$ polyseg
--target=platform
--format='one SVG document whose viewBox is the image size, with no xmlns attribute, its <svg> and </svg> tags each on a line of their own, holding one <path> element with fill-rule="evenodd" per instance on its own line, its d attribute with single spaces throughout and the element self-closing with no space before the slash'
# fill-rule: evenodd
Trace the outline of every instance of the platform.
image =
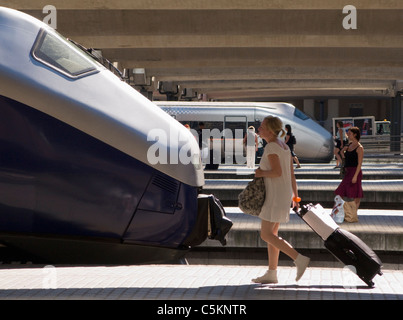
<svg viewBox="0 0 403 320">
<path fill-rule="evenodd" d="M 218 306 L 245 305 L 248 314 L 254 313 L 255 305 L 251 306 L 248 302 L 254 300 L 403 300 L 403 280 L 402 265 L 384 266 L 383 275 L 374 277 L 375 288 L 369 288 L 354 274 L 337 261 L 330 265 L 316 260 L 315 255 L 306 254 L 312 258 L 310 266 L 301 280 L 295 283 L 295 270 L 290 259 L 280 261 L 278 272 L 279 283 L 274 285 L 263 285 L 251 283 L 251 279 L 263 274 L 268 266 L 256 264 L 254 249 L 265 245 L 259 238 L 259 219 L 242 213 L 235 207 L 226 207 L 227 214 L 234 222 L 233 228 L 228 235 L 228 244 L 225 250 L 236 247 L 242 247 L 246 256 L 244 260 L 232 261 L 228 265 L 199 263 L 189 255 L 186 264 L 138 265 L 132 266 L 70 266 L 16 265 L 0 265 L 0 300 L 140 300 L 148 303 L 135 305 L 139 307 L 145 306 L 146 315 L 153 316 L 169 307 L 180 306 L 182 311 L 191 310 L 187 318 L 199 318 L 206 315 L 201 312 L 217 312 Z M 357 234 L 374 249 L 384 250 L 401 250 L 403 230 L 403 212 L 394 210 L 362 210 L 359 215 L 360 221 L 353 224 L 342 223 L 342 227 Z M 288 224 L 281 225 L 280 234 L 297 247 L 317 248 L 322 245 L 321 241 L 305 224 L 299 217 L 292 213 Z M 214 246 L 221 246 L 218 242 L 208 240 L 202 246 L 210 249 Z"/>
<path fill-rule="evenodd" d="M 176 265 L 145 265 L 140 266 L 58 267 L 49 267 L 13 268 L 3 266 L 0 270 L 0 299 L 12 300 L 16 299 L 77 300 L 159 300 L 152 304 L 152 308 L 147 308 L 145 316 L 156 316 L 160 307 L 178 306 L 178 301 L 175 305 L 169 300 L 179 300 L 179 305 L 193 307 L 191 317 L 199 319 L 203 314 L 201 309 L 203 305 L 215 305 L 246 304 L 249 315 L 247 300 L 356 300 L 403 300 L 403 275 L 402 271 L 383 270 L 384 274 L 374 278 L 375 288 L 369 288 L 352 272 L 342 267 L 334 268 L 321 268 L 309 267 L 299 283 L 295 282 L 295 267 L 280 267 L 278 271 L 279 284 L 272 285 L 252 284 L 251 279 L 263 274 L 267 268 L 262 266 L 236 266 Z M 200 302 L 195 310 L 195 300 Z M 219 302 L 210 300 L 231 300 Z M 208 307 L 204 311 L 213 310 Z"/>
<path fill-rule="evenodd" d="M 393 210 L 382 210 L 360 209 L 358 212 L 359 222 L 355 223 L 351 223 L 343 222 L 340 227 L 353 233 L 360 238 L 370 247 L 376 251 L 403 252 L 403 211 Z M 238 207 L 224 207 L 228 216 L 233 222 L 233 226 L 227 236 L 227 248 L 266 248 L 266 244 L 260 237 L 260 218 L 242 213 Z M 305 249 L 325 249 L 323 242 L 312 230 L 308 225 L 290 209 L 290 220 L 288 223 L 280 224 L 279 235 L 285 239 L 296 248 Z M 200 246 L 209 247 L 222 247 L 219 242 L 211 240 L 207 240 Z M 330 214 L 331 208 L 324 208 Z"/>
<path fill-rule="evenodd" d="M 395 179 L 403 179 L 403 163 L 371 163 L 365 162 L 362 168 L 364 180 Z M 341 180 L 339 169 L 335 168 L 335 164 L 322 164 L 302 163 L 301 168 L 295 169 L 295 174 L 297 179 L 310 179 L 314 180 L 321 179 L 330 179 Z M 209 180 L 218 179 L 251 179 L 254 174 L 254 170 L 241 165 L 220 165 L 218 170 L 205 170 L 205 178 Z"/>
<path fill-rule="evenodd" d="M 403 196 L 403 164 L 399 163 L 390 163 L 382 164 L 364 163 L 363 168 L 363 178 L 362 185 L 364 193 L 364 197 L 361 203 L 361 208 L 400 209 L 401 203 Z M 302 164 L 301 168 L 295 170 L 298 187 L 299 196 L 306 202 L 318 202 L 325 206 L 332 206 L 334 199 L 334 191 L 338 186 L 341 180 L 339 169 L 334 169 L 334 164 Z M 239 193 L 245 188 L 247 184 L 253 177 L 254 169 L 249 169 L 244 166 L 236 165 L 221 165 L 217 171 L 209 170 L 205 170 L 205 184 L 203 188 L 203 193 L 213 193 L 221 200 L 224 205 L 231 206 L 237 205 L 237 198 Z"/>
<path fill-rule="evenodd" d="M 403 211 L 401 211 L 401 200 L 403 196 L 403 163 L 393 163 L 389 162 L 378 163 L 364 162 L 363 167 L 363 186 L 364 194 L 358 214 L 360 222 L 351 224 L 345 222 L 340 226 L 357 235 L 373 249 L 379 251 L 386 251 L 399 252 L 403 251 Z M 265 247 L 265 243 L 260 239 L 260 220 L 256 217 L 243 214 L 237 206 L 237 199 L 238 195 L 252 178 L 254 170 L 238 165 L 221 165 L 217 171 L 205 170 L 206 182 L 203 193 L 214 193 L 223 203 L 230 219 L 235 223 L 228 236 L 228 248 L 256 248 Z M 334 169 L 334 164 L 302 164 L 301 168 L 295 170 L 299 195 L 304 203 L 320 203 L 330 214 L 334 201 L 334 192 L 341 180 L 338 169 Z M 297 248 L 306 249 L 324 249 L 323 243 L 301 219 L 290 209 L 290 223 L 280 225 L 280 234 Z M 217 246 L 216 242 L 207 240 L 202 246 Z"/>
</svg>

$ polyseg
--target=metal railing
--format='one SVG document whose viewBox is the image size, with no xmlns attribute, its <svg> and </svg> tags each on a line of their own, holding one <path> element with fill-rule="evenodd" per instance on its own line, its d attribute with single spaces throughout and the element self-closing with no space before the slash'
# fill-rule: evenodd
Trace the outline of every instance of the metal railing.
<svg viewBox="0 0 403 320">
<path fill-rule="evenodd" d="M 378 135 L 376 136 L 361 136 L 360 142 L 364 148 L 366 153 L 382 154 L 397 155 L 401 155 L 403 151 L 403 135 Z"/>
</svg>

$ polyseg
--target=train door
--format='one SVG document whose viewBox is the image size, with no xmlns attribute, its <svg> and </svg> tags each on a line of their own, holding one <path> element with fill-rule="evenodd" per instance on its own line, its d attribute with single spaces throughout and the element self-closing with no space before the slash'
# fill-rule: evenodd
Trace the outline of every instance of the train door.
<svg viewBox="0 0 403 320">
<path fill-rule="evenodd" d="M 224 144 L 225 164 L 239 163 L 240 164 L 245 162 L 243 143 L 243 138 L 247 130 L 247 116 L 232 116 L 224 116 L 223 134 L 224 138 Z"/>
</svg>

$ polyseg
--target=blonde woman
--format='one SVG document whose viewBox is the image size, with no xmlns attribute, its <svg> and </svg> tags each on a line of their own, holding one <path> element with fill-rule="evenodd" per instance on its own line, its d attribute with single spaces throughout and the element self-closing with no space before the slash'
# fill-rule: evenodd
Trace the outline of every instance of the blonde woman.
<svg viewBox="0 0 403 320">
<path fill-rule="evenodd" d="M 268 271 L 262 276 L 251 280 L 256 283 L 277 283 L 277 270 L 279 255 L 279 251 L 283 252 L 293 259 L 297 269 L 296 282 L 300 279 L 308 266 L 310 259 L 300 254 L 286 241 L 278 236 L 278 231 L 280 223 L 284 223 L 289 221 L 290 207 L 292 201 L 293 207 L 298 207 L 298 203 L 294 200 L 298 195 L 297 185 L 290 150 L 283 140 L 279 138 L 285 135 L 282 122 L 278 117 L 269 116 L 265 118 L 258 130 L 260 135 L 267 143 L 260 164 L 260 168 L 256 170 L 255 177 L 264 177 L 266 192 L 266 199 L 259 216 L 261 219 L 261 238 L 267 243 L 268 249 Z"/>
</svg>

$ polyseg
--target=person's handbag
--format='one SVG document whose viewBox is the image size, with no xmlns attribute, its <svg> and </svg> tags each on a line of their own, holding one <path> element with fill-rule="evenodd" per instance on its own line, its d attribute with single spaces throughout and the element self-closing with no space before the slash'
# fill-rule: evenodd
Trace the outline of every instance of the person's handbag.
<svg viewBox="0 0 403 320">
<path fill-rule="evenodd" d="M 358 222 L 358 218 L 357 209 L 356 203 L 353 201 L 345 201 L 343 207 L 345 215 L 344 221 L 352 223 L 354 222 Z"/>
<path fill-rule="evenodd" d="M 238 196 L 238 205 L 241 211 L 247 214 L 258 216 L 264 203 L 266 193 L 264 181 L 263 177 L 257 178 L 256 177 L 251 181 L 250 181 L 246 187 Z"/>
<path fill-rule="evenodd" d="M 340 177 L 343 178 L 344 178 L 345 174 L 345 158 L 342 158 L 342 162 L 340 166 Z"/>
<path fill-rule="evenodd" d="M 331 214 L 331 216 L 335 222 L 339 224 L 343 222 L 345 218 L 344 205 L 345 202 L 344 201 L 341 197 L 340 195 L 336 195 L 334 199 L 334 205 Z"/>
</svg>

